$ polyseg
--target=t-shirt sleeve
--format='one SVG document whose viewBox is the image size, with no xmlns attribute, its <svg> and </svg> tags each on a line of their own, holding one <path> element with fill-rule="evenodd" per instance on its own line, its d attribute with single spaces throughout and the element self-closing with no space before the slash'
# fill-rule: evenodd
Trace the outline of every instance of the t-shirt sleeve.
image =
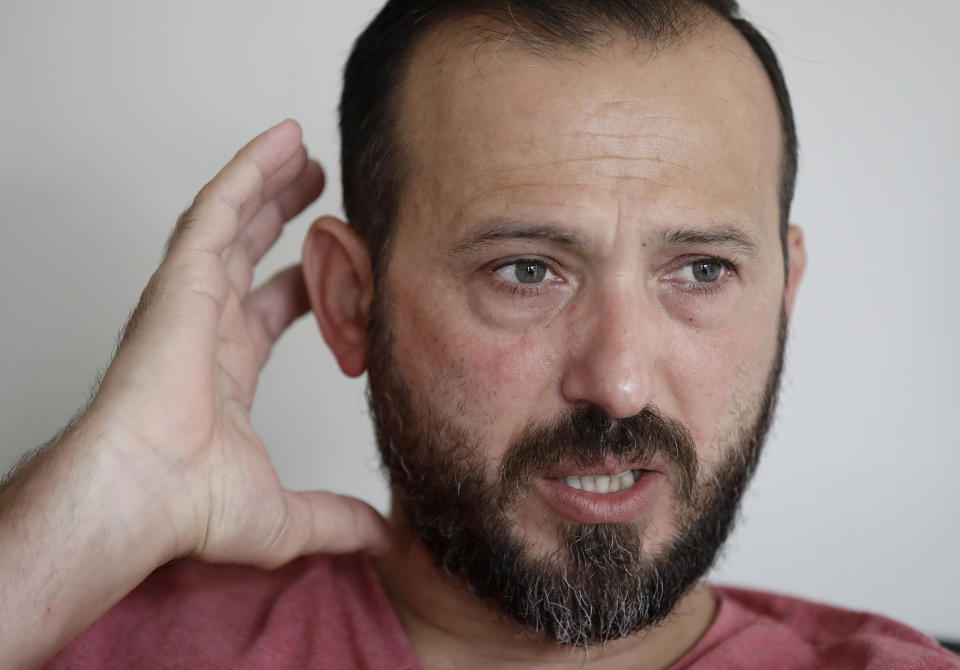
<svg viewBox="0 0 960 670">
<path fill-rule="evenodd" d="M 697 645 L 674 666 L 675 670 L 774 668 L 781 670 L 802 670 L 818 668 L 841 670 L 960 670 L 960 658 L 942 647 L 933 639 L 907 626 L 885 617 L 865 612 L 857 612 L 787 596 L 743 589 L 713 587 L 721 604 L 715 622 Z"/>
</svg>

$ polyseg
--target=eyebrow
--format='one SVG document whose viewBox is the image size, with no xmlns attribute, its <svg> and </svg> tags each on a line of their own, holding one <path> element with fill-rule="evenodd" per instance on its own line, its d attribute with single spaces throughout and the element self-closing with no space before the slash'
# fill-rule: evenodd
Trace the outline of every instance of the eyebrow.
<svg viewBox="0 0 960 670">
<path fill-rule="evenodd" d="M 751 236 L 735 226 L 727 224 L 706 229 L 692 228 L 684 228 L 661 231 L 657 237 L 659 244 L 663 246 L 692 245 L 717 246 L 724 246 L 736 249 L 743 253 L 751 255 L 757 255 L 760 249 L 759 245 Z"/>
<path fill-rule="evenodd" d="M 545 240 L 585 253 L 589 248 L 588 242 L 579 236 L 562 230 L 558 224 L 532 223 L 500 217 L 495 217 L 484 222 L 482 229 L 456 244 L 449 252 L 455 255 L 468 254 L 500 241 L 509 240 Z M 698 245 L 728 247 L 749 255 L 759 255 L 760 247 L 752 236 L 730 223 L 708 228 L 683 228 L 663 230 L 653 235 L 660 246 Z"/>
<path fill-rule="evenodd" d="M 588 248 L 587 242 L 577 235 L 561 230 L 557 224 L 537 223 L 531 223 L 498 217 L 485 221 L 481 229 L 455 245 L 451 250 L 451 254 L 465 254 L 473 252 L 485 246 L 504 240 L 544 240 L 577 250 L 584 251 Z"/>
</svg>

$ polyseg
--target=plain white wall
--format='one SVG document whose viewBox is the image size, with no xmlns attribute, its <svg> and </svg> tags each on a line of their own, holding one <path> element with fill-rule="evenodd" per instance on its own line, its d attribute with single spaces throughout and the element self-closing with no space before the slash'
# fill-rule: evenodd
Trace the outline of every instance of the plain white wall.
<svg viewBox="0 0 960 670">
<path fill-rule="evenodd" d="M 745 0 L 747 13 L 767 32 L 781 56 L 794 97 L 802 146 L 802 163 L 794 218 L 806 228 L 810 265 L 795 318 L 780 413 L 757 479 L 745 501 L 743 521 L 714 577 L 720 581 L 770 588 L 892 615 L 932 634 L 960 636 L 960 442 L 954 422 L 960 409 L 960 306 L 955 285 L 960 264 L 960 93 L 958 87 L 960 3 L 937 0 L 906 2 L 866 0 Z M 340 210 L 335 109 L 342 66 L 352 40 L 375 11 L 379 0 L 341 2 L 133 1 L 6 0 L 0 10 L 0 353 L 0 468 L 54 433 L 86 398 L 87 389 L 111 354 L 115 335 L 156 263 L 173 220 L 201 185 L 252 135 L 288 115 L 303 122 L 308 148 L 327 165 L 332 188 L 290 228 L 259 269 L 261 279 L 297 258 L 308 219 Z M 363 382 L 343 379 L 310 319 L 303 319 L 282 339 L 263 377 L 253 418 L 286 485 L 296 488 L 325 488 L 357 494 L 383 509 L 387 502 L 363 402 Z"/>
</svg>

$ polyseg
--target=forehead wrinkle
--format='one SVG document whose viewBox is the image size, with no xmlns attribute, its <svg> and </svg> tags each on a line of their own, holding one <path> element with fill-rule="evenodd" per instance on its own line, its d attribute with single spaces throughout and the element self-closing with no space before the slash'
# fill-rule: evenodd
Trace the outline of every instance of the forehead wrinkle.
<svg viewBox="0 0 960 670">
<path fill-rule="evenodd" d="M 660 156 L 635 156 L 610 154 L 589 157 L 575 158 L 565 158 L 511 166 L 507 167 L 497 166 L 484 169 L 459 177 L 459 181 L 470 181 L 476 179 L 498 174 L 509 174 L 526 170 L 537 170 L 559 165 L 568 165 L 575 166 L 585 164 L 594 165 L 608 161 L 616 163 L 644 162 L 670 166 L 682 170 L 689 171 L 694 170 L 689 165 Z M 609 172 L 595 169 L 590 171 L 590 175 L 600 177 L 633 179 L 651 182 L 659 185 L 663 184 L 647 175 L 636 175 L 626 174 L 622 171 L 613 170 Z M 481 196 L 488 192 L 498 190 L 495 186 L 482 192 L 477 193 L 475 197 Z M 510 186 L 522 186 L 531 184 L 518 183 Z"/>
<path fill-rule="evenodd" d="M 473 206 L 479 201 L 492 194 L 504 191 L 512 191 L 521 190 L 527 188 L 542 188 L 545 184 L 533 182 L 521 182 L 519 183 L 511 183 L 504 185 L 495 185 L 475 192 L 457 208 L 455 212 L 448 222 L 447 226 L 450 227 L 451 223 L 463 218 L 470 218 L 463 215 L 464 211 Z M 568 182 L 564 183 L 553 183 L 552 186 L 582 186 L 586 185 L 578 182 Z M 508 202 L 501 202 L 501 206 L 511 204 Z M 504 221 L 510 221 L 509 217 L 502 217 Z M 472 178 L 464 177 L 463 179 L 468 181 Z M 607 191 L 612 192 L 612 188 Z"/>
<path fill-rule="evenodd" d="M 636 140 L 638 135 L 629 133 L 603 132 L 583 130 L 573 130 L 570 135 L 576 136 L 587 136 L 606 139 L 629 140 Z M 692 147 L 699 146 L 696 142 L 686 139 L 663 134 L 647 132 L 643 134 L 644 138 L 663 140 L 686 145 Z M 649 117 L 653 119 L 658 117 Z"/>
</svg>

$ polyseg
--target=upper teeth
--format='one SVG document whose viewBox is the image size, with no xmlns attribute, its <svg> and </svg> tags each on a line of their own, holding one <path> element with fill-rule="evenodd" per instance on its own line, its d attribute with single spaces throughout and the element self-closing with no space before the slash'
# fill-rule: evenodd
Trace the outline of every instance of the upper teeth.
<svg viewBox="0 0 960 670">
<path fill-rule="evenodd" d="M 642 471 L 628 471 L 610 476 L 594 475 L 566 476 L 563 481 L 572 488 L 591 492 L 604 493 L 612 493 L 631 488 L 639 477 Z"/>
</svg>

